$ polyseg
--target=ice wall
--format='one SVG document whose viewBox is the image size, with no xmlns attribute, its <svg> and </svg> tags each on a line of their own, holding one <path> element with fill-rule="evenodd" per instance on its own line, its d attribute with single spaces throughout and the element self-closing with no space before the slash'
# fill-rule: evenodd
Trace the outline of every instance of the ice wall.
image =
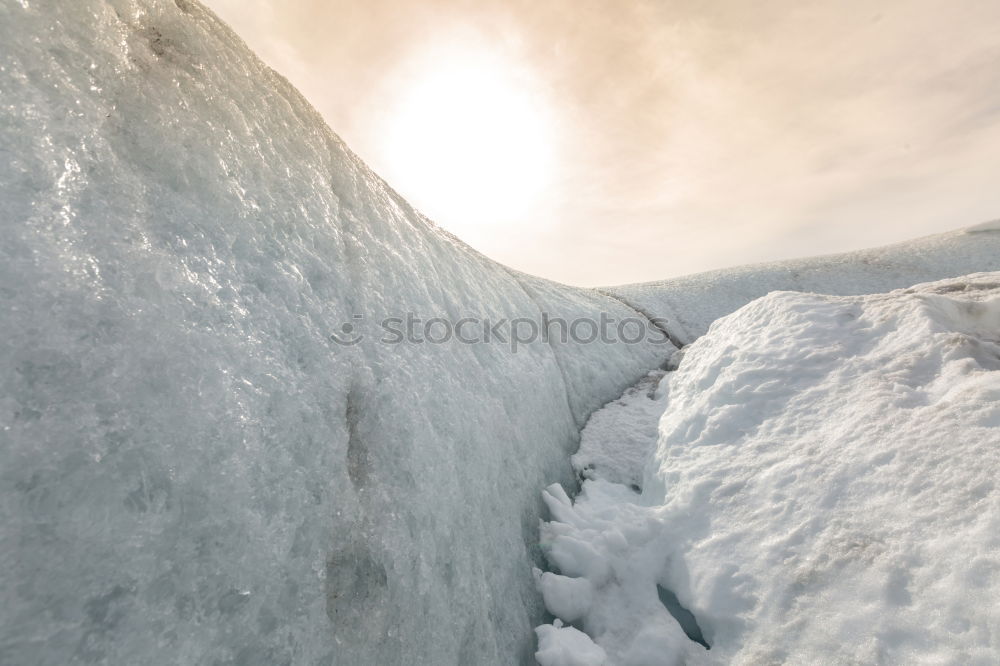
<svg viewBox="0 0 1000 666">
<path fill-rule="evenodd" d="M 610 287 L 602 290 L 642 310 L 650 316 L 669 320 L 670 333 L 680 342 L 687 343 L 704 334 L 712 322 L 773 291 L 801 291 L 833 295 L 860 295 L 884 292 L 921 282 L 944 279 L 977 272 L 1000 270 L 1000 220 L 956 231 L 883 247 L 848 253 L 731 268 L 654 282 Z"/>
<path fill-rule="evenodd" d="M 0 10 L 0 307 L 0 664 L 505 664 L 530 661 L 542 608 L 529 573 L 537 551 L 538 488 L 571 478 L 569 459 L 586 415 L 667 357 L 670 345 L 528 342 L 514 352 L 505 344 L 385 344 L 379 322 L 388 317 L 511 319 L 517 317 L 635 317 L 635 312 L 606 296 L 513 274 L 432 226 L 355 158 L 289 84 L 260 63 L 224 25 L 193 0 L 1 0 Z"/>
</svg>

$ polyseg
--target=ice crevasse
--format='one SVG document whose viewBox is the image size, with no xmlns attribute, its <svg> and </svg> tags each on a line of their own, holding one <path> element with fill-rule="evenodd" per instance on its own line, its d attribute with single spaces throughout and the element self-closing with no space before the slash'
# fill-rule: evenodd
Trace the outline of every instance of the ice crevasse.
<svg viewBox="0 0 1000 666">
<path fill-rule="evenodd" d="M 666 286 L 633 308 L 625 291 L 576 289 L 513 272 L 475 252 L 422 217 L 356 158 L 287 82 L 262 64 L 224 24 L 194 0 L 0 0 L 0 577 L 0 664 L 511 664 L 534 662 L 533 627 L 544 622 L 546 609 L 529 571 L 544 564 L 538 540 L 539 487 L 574 481 L 570 460 L 589 415 L 673 354 L 670 343 L 577 344 L 537 339 L 513 351 L 503 344 L 385 344 L 378 322 L 404 316 L 487 319 L 609 317 L 643 319 L 638 310 L 676 322 L 677 290 Z M 973 236 L 960 233 L 934 251 L 969 247 Z M 597 654 L 575 628 L 574 643 Z M 880 291 L 880 274 L 864 286 Z M 563 639 L 572 627 L 552 628 Z"/>
</svg>

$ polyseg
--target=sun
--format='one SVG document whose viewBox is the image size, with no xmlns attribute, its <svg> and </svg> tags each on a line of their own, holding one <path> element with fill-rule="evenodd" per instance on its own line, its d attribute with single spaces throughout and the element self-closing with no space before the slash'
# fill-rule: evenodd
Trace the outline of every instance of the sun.
<svg viewBox="0 0 1000 666">
<path fill-rule="evenodd" d="M 542 198 L 552 179 L 554 151 L 551 113 L 541 87 L 528 68 L 503 56 L 465 44 L 431 49 L 408 62 L 395 103 L 391 104 L 381 142 L 381 153 L 388 180 L 429 217 L 471 243 L 500 232 L 521 221 Z"/>
</svg>

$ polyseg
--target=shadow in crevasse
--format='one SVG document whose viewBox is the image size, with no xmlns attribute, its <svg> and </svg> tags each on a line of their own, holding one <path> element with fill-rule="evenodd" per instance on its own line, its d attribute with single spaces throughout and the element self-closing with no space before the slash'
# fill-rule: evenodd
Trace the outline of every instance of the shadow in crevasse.
<svg viewBox="0 0 1000 666">
<path fill-rule="evenodd" d="M 681 605 L 677 597 L 673 592 L 658 585 L 657 590 L 660 601 L 669 613 L 679 624 L 682 629 L 689 639 L 701 645 L 707 649 L 711 649 L 711 647 L 704 638 L 702 631 L 694 615 L 686 608 Z"/>
</svg>

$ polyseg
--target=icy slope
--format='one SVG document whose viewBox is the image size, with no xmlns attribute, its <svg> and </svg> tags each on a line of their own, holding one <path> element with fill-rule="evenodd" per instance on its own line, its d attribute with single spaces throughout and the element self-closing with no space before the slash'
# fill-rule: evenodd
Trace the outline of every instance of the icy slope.
<svg viewBox="0 0 1000 666">
<path fill-rule="evenodd" d="M 1000 220 L 944 234 L 878 248 L 842 254 L 738 267 L 675 278 L 657 282 L 610 287 L 603 290 L 642 310 L 652 317 L 660 317 L 670 321 L 670 333 L 683 343 L 688 343 L 706 332 L 713 321 L 772 291 L 788 290 L 837 295 L 857 295 L 885 292 L 921 282 L 943 279 L 976 272 L 1000 270 Z"/>
<path fill-rule="evenodd" d="M 929 284 L 884 295 L 842 297 L 776 292 L 715 323 L 708 333 L 686 349 L 678 371 L 667 375 L 656 393 L 634 391 L 594 416 L 583 436 L 585 453 L 592 461 L 619 447 L 608 420 L 623 412 L 634 416 L 635 448 L 648 430 L 648 415 L 665 406 L 654 455 L 646 464 L 641 496 L 615 480 L 635 475 L 631 459 L 596 467 L 573 504 L 557 485 L 545 494 L 554 520 L 543 527 L 542 540 L 557 573 L 540 574 L 539 586 L 552 613 L 586 631 L 596 645 L 571 627 L 539 627 L 540 663 L 633 665 L 794 663 L 991 664 L 1000 652 L 1000 487 L 1000 272 Z"/>
<path fill-rule="evenodd" d="M 430 225 L 352 155 L 288 83 L 262 65 L 222 23 L 192 0 L 3 0 L 0 5 L 0 592 L 0 662 L 14 664 L 505 664 L 532 659 L 532 626 L 541 620 L 542 604 L 526 574 L 536 556 L 537 488 L 572 476 L 567 461 L 588 413 L 666 358 L 669 345 L 525 342 L 514 353 L 503 343 L 382 343 L 384 317 L 515 319 L 636 314 L 610 297 L 514 275 Z"/>
</svg>

